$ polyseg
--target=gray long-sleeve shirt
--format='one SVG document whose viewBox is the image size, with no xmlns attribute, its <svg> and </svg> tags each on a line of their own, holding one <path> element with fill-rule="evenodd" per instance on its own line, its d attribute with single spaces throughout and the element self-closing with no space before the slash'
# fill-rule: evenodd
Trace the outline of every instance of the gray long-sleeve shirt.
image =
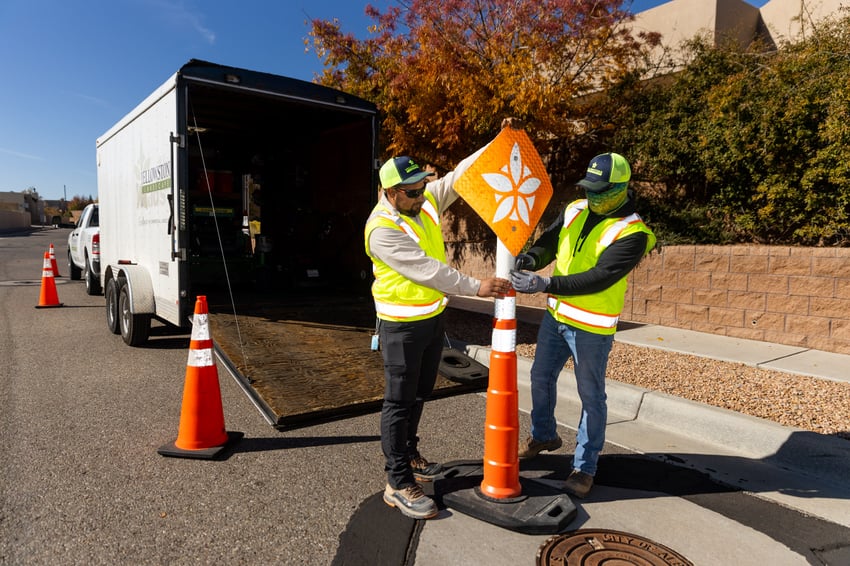
<svg viewBox="0 0 850 566">
<path fill-rule="evenodd" d="M 370 233 L 369 242 L 371 253 L 401 275 L 418 284 L 438 290 L 448 295 L 476 296 L 481 284 L 480 280 L 463 274 L 450 266 L 426 255 L 422 248 L 408 235 L 403 231 L 386 227 L 377 227 Z M 484 148 L 461 161 L 454 170 L 441 178 L 427 183 L 426 190 L 435 197 L 440 216 L 459 196 L 454 189 L 454 183 L 470 165 Z M 382 205 L 398 213 L 383 194 L 381 199 Z M 409 221 L 422 225 L 421 214 L 414 217 L 405 217 Z"/>
</svg>

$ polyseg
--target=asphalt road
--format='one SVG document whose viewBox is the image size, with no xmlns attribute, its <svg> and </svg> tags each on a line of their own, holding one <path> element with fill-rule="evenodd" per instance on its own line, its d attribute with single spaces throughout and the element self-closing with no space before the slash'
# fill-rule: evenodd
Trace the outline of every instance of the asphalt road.
<svg viewBox="0 0 850 566">
<path fill-rule="evenodd" d="M 83 281 L 69 281 L 65 259 L 68 229 L 53 229 L 0 237 L 0 541 L 0 565 L 109 564 L 277 564 L 324 565 L 342 562 L 340 543 L 371 545 L 366 555 L 380 556 L 381 537 L 350 537 L 363 503 L 384 489 L 384 478 L 377 413 L 282 432 L 270 427 L 223 367 L 219 365 L 219 380 L 227 430 L 245 433 L 220 462 L 161 457 L 156 450 L 177 437 L 189 336 L 155 324 L 149 346 L 132 349 L 106 328 L 103 296 L 86 296 Z M 430 458 L 444 462 L 482 458 L 485 397 L 468 394 L 430 402 L 423 418 L 421 451 Z M 728 524 L 731 515 L 747 514 L 749 526 L 790 547 L 801 542 L 784 538 L 813 530 L 824 534 L 825 540 L 850 542 L 848 529 L 818 522 L 740 492 L 727 512 L 728 490 L 700 490 L 692 500 L 716 513 L 718 523 Z M 54 243 L 62 276 L 56 281 L 61 308 L 37 309 L 43 253 Z M 627 449 L 606 445 L 606 459 L 629 454 Z M 606 482 L 613 487 L 629 487 L 627 479 L 614 473 Z M 619 501 L 618 513 L 629 515 L 630 500 Z M 762 564 L 757 555 L 750 564 Z M 677 473 L 671 465 L 665 473 Z"/>
</svg>

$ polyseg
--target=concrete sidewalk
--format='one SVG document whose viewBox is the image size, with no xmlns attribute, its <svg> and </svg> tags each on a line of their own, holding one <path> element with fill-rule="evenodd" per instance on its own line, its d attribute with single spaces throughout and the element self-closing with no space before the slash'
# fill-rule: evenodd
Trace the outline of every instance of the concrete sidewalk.
<svg viewBox="0 0 850 566">
<path fill-rule="evenodd" d="M 850 356 L 800 347 L 716 335 L 655 325 L 625 323 L 616 335 L 616 340 L 623 343 L 712 358 L 719 360 L 742 363 L 760 368 L 838 381 L 850 382 Z"/>
<path fill-rule="evenodd" d="M 718 483 L 750 493 L 761 499 L 848 528 L 850 522 L 850 441 L 779 425 L 774 422 L 612 381 L 608 382 L 609 416 L 606 442 L 623 448 L 704 473 Z M 575 500 L 579 513 L 568 529 L 587 528 L 618 529 L 644 536 L 682 552 L 696 564 L 809 564 L 814 558 L 793 552 L 761 533 L 717 518 L 715 514 L 683 499 L 660 493 L 648 493 L 597 485 L 588 500 Z M 650 325 L 624 324 L 615 337 L 620 342 L 747 364 L 761 368 L 841 381 L 850 381 L 850 356 Z M 436 521 L 426 521 L 417 548 L 416 565 L 481 563 L 504 564 L 526 564 L 549 536 L 535 536 L 512 532 L 447 508 Z M 566 370 L 559 382 L 558 423 L 572 429 L 579 420 L 580 406 L 572 373 Z M 530 412 L 530 360 L 519 358 L 517 380 L 520 411 Z M 492 302 L 452 297 L 451 307 L 478 312 L 492 312 Z M 816 557 L 826 564 L 850 564 L 850 548 L 842 547 Z M 482 364 L 489 365 L 490 348 L 470 345 L 456 345 Z M 537 323 L 545 311 L 519 306 L 517 320 Z M 717 544 L 724 539 L 735 544 Z"/>
</svg>

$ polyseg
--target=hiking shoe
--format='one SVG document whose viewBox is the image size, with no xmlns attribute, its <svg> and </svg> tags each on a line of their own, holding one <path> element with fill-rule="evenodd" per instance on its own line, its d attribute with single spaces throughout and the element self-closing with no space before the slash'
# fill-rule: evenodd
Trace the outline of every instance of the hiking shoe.
<svg viewBox="0 0 850 566">
<path fill-rule="evenodd" d="M 594 479 L 593 476 L 578 470 L 572 470 L 564 485 L 564 490 L 569 493 L 579 498 L 586 498 L 592 488 Z"/>
<path fill-rule="evenodd" d="M 401 489 L 394 489 L 387 483 L 383 497 L 385 503 L 392 507 L 397 507 L 401 513 L 414 519 L 428 519 L 434 517 L 438 514 L 438 509 L 435 502 L 432 499 L 425 495 L 421 487 L 417 484 Z"/>
<path fill-rule="evenodd" d="M 527 459 L 536 456 L 542 451 L 554 451 L 558 449 L 562 446 L 562 439 L 557 436 L 554 439 L 546 441 L 538 441 L 529 436 L 526 440 L 525 445 L 520 447 L 518 454 L 518 459 Z"/>
<path fill-rule="evenodd" d="M 419 454 L 410 459 L 410 464 L 415 480 L 428 482 L 433 481 L 436 477 L 442 473 L 442 465 L 438 463 L 434 463 L 430 462 Z"/>
</svg>

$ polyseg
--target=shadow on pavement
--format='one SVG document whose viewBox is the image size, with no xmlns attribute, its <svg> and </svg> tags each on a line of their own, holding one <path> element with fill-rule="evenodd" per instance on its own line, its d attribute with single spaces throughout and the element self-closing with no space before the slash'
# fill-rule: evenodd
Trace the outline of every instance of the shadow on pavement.
<svg viewBox="0 0 850 566">
<path fill-rule="evenodd" d="M 676 455 L 648 454 L 644 455 L 604 455 L 600 457 L 595 485 L 614 489 L 596 489 L 586 500 L 572 499 L 580 513 L 567 527 L 566 532 L 579 529 L 590 519 L 582 504 L 669 497 L 678 497 L 716 513 L 747 528 L 760 532 L 801 555 L 850 544 L 850 529 L 758 497 L 747 491 L 715 481 L 706 473 L 682 466 Z M 383 503 L 382 494 L 378 493 L 366 498 L 355 512 L 341 536 L 333 566 L 360 564 L 408 564 L 407 559 L 415 554 L 420 530 L 428 525 L 426 521 L 413 521 Z M 565 479 L 571 466 L 571 454 L 539 455 L 533 460 L 521 461 L 520 477 L 532 477 L 558 485 Z M 442 509 L 436 520 L 446 517 L 447 512 Z M 426 484 L 426 494 L 434 491 Z M 437 499 L 441 509 L 446 507 Z"/>
<path fill-rule="evenodd" d="M 257 452 L 326 446 L 374 442 L 380 442 L 380 436 L 374 435 L 363 435 L 361 436 L 335 436 L 313 437 L 281 437 L 247 438 L 242 439 L 233 449 L 233 453 L 240 453 Z"/>
</svg>

